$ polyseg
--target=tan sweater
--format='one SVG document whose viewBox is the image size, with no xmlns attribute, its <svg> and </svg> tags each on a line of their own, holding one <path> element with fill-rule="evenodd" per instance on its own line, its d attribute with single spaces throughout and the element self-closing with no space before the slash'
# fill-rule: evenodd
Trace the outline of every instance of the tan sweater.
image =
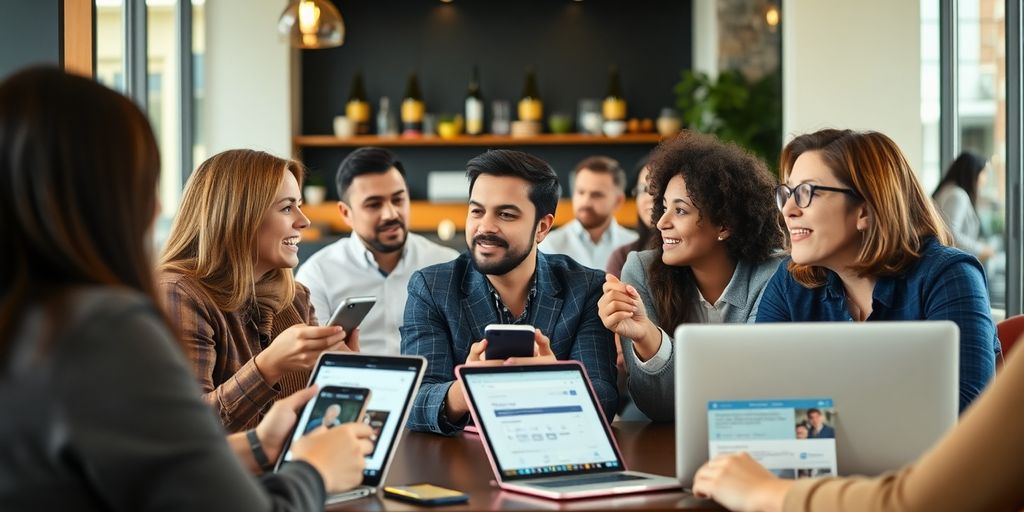
<svg viewBox="0 0 1024 512">
<path fill-rule="evenodd" d="M 797 481 L 786 495 L 784 511 L 930 511 L 934 510 L 965 511 L 1007 511 L 1024 509 L 1024 349 L 1018 349 L 1008 359 L 1003 369 L 990 386 L 964 414 L 958 426 L 949 431 L 936 445 L 913 465 L 902 470 L 875 478 L 831 478 Z"/>
<path fill-rule="evenodd" d="M 287 373 L 276 385 L 269 385 L 257 368 L 253 358 L 263 350 L 264 345 L 275 339 L 282 331 L 296 324 L 317 325 L 317 320 L 313 308 L 309 301 L 309 290 L 297 283 L 293 304 L 276 315 L 262 305 L 259 312 L 222 312 L 193 278 L 178 273 L 164 273 L 158 280 L 169 320 L 181 338 L 185 354 L 201 386 L 204 400 L 212 406 L 229 432 L 240 432 L 255 427 L 276 399 L 288 395 L 305 387 L 309 377 L 309 371 Z"/>
</svg>

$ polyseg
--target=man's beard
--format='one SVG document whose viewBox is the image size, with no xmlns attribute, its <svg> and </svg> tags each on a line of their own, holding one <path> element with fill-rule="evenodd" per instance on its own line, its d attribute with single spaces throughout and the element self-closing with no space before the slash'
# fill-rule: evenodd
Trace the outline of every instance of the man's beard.
<svg viewBox="0 0 1024 512">
<path fill-rule="evenodd" d="M 598 216 L 595 211 L 589 208 L 583 208 L 577 213 L 576 218 L 585 229 L 591 229 L 599 227 L 605 224 L 608 220 L 609 216 Z M 582 213 L 590 213 L 586 220 L 584 220 Z"/>
<path fill-rule="evenodd" d="M 375 235 L 368 242 L 374 252 L 383 253 L 391 253 L 402 250 L 407 240 L 407 231 L 404 225 L 398 220 L 395 220 L 379 225 L 375 229 Z M 394 226 L 401 228 L 401 233 L 399 241 L 392 243 L 386 243 L 380 240 L 380 233 Z"/>
<path fill-rule="evenodd" d="M 506 249 L 505 256 L 497 261 L 482 262 L 478 260 L 475 251 L 472 252 L 472 264 L 476 270 L 486 275 L 495 275 L 499 276 L 504 275 L 518 267 L 529 255 L 532 248 L 517 252 L 511 249 L 507 241 L 493 235 L 476 235 L 472 241 L 472 248 L 475 248 L 478 243 L 482 241 L 490 242 L 495 245 Z"/>
</svg>

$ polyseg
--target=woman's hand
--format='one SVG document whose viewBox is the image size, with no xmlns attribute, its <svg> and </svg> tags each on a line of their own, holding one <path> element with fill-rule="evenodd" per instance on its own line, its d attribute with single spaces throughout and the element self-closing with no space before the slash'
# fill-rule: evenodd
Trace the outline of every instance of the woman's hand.
<svg viewBox="0 0 1024 512">
<path fill-rule="evenodd" d="M 702 466 L 695 475 L 693 490 L 698 497 L 713 499 L 728 509 L 740 512 L 746 511 L 773 512 L 781 510 L 787 493 L 793 481 L 781 480 L 768 471 L 746 452 L 718 456 Z"/>
<path fill-rule="evenodd" d="M 275 402 L 256 428 L 256 432 L 265 453 L 270 461 L 276 461 L 279 457 L 286 439 L 294 427 L 298 419 L 299 412 L 311 398 L 315 396 L 318 387 L 313 385 Z"/>
<path fill-rule="evenodd" d="M 290 372 L 311 369 L 315 364 L 320 354 L 325 351 L 353 351 L 345 344 L 346 334 L 342 327 L 334 326 L 317 327 L 298 324 L 283 331 L 261 352 L 254 358 L 258 369 L 268 383 L 272 385 L 278 382 L 283 375 Z M 358 340 L 354 346 L 358 351 Z"/>
<path fill-rule="evenodd" d="M 660 331 L 646 315 L 646 311 L 643 301 L 635 288 L 622 282 L 613 275 L 607 274 L 605 283 L 603 287 L 603 294 L 598 303 L 598 314 L 605 327 L 621 337 L 629 337 L 633 342 L 635 352 L 641 360 L 647 360 L 657 352 L 661 345 Z"/>
<path fill-rule="evenodd" d="M 365 424 L 352 422 L 329 428 L 325 426 L 316 429 L 293 443 L 291 449 L 295 460 L 303 460 L 317 469 L 323 479 L 327 493 L 339 493 L 353 488 L 362 482 L 365 465 L 365 457 L 373 451 L 374 444 L 373 429 Z"/>
</svg>

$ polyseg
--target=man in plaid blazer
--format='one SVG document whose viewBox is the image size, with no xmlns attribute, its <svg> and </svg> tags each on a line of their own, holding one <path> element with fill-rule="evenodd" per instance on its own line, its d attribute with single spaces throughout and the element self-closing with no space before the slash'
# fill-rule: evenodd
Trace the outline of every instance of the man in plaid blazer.
<svg viewBox="0 0 1024 512">
<path fill-rule="evenodd" d="M 597 313 L 597 303 L 602 293 L 604 273 L 585 267 L 565 256 L 539 253 L 537 247 L 551 229 L 560 192 L 557 176 L 546 162 L 529 154 L 507 150 L 491 150 L 469 161 L 466 171 L 470 181 L 470 198 L 466 226 L 468 251 L 453 261 L 418 270 L 410 280 L 401 338 L 401 353 L 424 356 L 429 363 L 408 424 L 409 429 L 451 435 L 462 429 L 469 420 L 468 405 L 452 370 L 459 364 L 511 364 L 572 359 L 583 363 L 607 417 L 614 416 L 617 399 L 614 335 L 604 327 Z M 484 361 L 485 341 L 482 334 L 486 325 L 496 323 L 519 323 L 535 326 L 535 356 L 528 358 L 513 358 L 503 361 Z"/>
</svg>

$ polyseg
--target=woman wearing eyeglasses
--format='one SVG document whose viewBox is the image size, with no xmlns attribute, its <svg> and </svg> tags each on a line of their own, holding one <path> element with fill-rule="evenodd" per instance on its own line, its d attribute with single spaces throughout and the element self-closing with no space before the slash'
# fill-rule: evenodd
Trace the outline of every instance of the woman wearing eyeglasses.
<svg viewBox="0 0 1024 512">
<path fill-rule="evenodd" d="M 724 143 L 711 136 L 685 132 L 660 144 L 651 155 L 649 182 L 654 199 L 653 214 L 662 243 L 658 248 L 629 254 L 620 280 L 609 274 L 599 304 L 599 315 L 606 327 L 621 337 L 630 394 L 639 410 L 655 421 L 674 420 L 674 344 L 670 334 L 682 323 L 740 323 L 753 322 L 764 287 L 777 268 L 782 257 L 777 254 L 785 242 L 771 194 L 776 182 L 763 162 L 734 145 Z"/>
<path fill-rule="evenodd" d="M 883 133 L 842 130 L 824 130 L 797 137 L 784 148 L 781 160 L 783 184 L 776 189 L 776 205 L 782 211 L 790 237 L 790 257 L 768 284 L 757 314 L 757 322 L 815 321 L 952 320 L 960 329 L 960 411 L 965 410 L 991 380 L 1000 348 L 991 314 L 983 268 L 975 257 L 949 246 L 952 239 L 898 146 Z"/>
</svg>

